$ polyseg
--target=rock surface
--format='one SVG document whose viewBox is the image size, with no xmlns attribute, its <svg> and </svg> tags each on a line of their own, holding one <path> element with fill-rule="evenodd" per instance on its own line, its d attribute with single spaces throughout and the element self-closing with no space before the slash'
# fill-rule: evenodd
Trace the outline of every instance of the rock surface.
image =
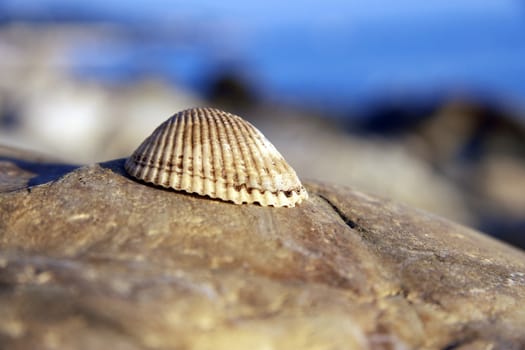
<svg viewBox="0 0 525 350">
<path fill-rule="evenodd" d="M 441 349 L 519 349 L 525 347 L 525 253 L 478 233 L 427 213 L 375 198 L 345 187 L 307 182 L 310 200 L 293 209 L 231 204 L 153 187 L 132 180 L 123 172 L 123 160 L 81 167 L 46 162 L 36 157 L 0 148 L 0 347 L 12 349 Z"/>
</svg>

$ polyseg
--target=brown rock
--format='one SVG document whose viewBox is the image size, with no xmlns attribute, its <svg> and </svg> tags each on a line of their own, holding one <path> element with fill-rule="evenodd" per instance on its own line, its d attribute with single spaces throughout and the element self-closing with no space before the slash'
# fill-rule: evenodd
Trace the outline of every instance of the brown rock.
<svg viewBox="0 0 525 350">
<path fill-rule="evenodd" d="M 49 166 L 28 157 L 0 157 L 0 313 L 0 344 L 9 349 L 407 349 L 517 349 L 525 347 L 525 253 L 480 234 L 435 216 L 341 187 L 314 183 L 307 184 L 311 199 L 294 209 L 231 204 L 148 186 L 126 177 L 121 160 L 77 168 L 54 164 Z M 17 171 L 24 176 L 15 181 Z"/>
</svg>

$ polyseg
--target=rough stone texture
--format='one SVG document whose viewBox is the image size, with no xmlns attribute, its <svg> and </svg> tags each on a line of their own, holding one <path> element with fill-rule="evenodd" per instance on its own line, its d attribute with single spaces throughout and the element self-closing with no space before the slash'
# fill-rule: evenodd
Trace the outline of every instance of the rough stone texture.
<svg viewBox="0 0 525 350">
<path fill-rule="evenodd" d="M 525 253 L 444 219 L 361 193 L 346 187 L 306 183 L 311 199 L 294 209 L 246 205 L 240 206 L 148 186 L 126 177 L 121 160 L 81 167 L 42 163 L 42 159 L 4 150 L 0 160 L 0 348 L 13 349 L 429 349 L 519 349 L 525 347 Z"/>
</svg>

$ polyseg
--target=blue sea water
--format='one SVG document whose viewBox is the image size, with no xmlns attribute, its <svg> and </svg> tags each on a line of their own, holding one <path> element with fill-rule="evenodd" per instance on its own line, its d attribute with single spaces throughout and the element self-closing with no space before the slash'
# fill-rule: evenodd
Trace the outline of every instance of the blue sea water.
<svg viewBox="0 0 525 350">
<path fill-rule="evenodd" d="M 116 23 L 129 30 L 130 39 L 118 45 L 114 43 L 75 47 L 71 52 L 77 74 L 111 80 L 133 79 L 148 74 L 160 75 L 201 92 L 208 78 L 225 67 L 232 67 L 246 78 L 261 97 L 274 101 L 346 108 L 383 96 L 396 97 L 440 92 L 457 93 L 481 93 L 525 106 L 525 4 L 518 0 L 483 1 L 459 0 L 453 2 L 405 0 L 392 2 L 385 0 L 353 1 L 334 0 L 318 1 L 270 1 L 251 3 L 238 0 L 222 1 L 203 0 L 187 1 L 150 0 L 73 2 L 65 0 L 4 0 L 0 5 L 0 18 L 5 21 L 20 20 L 38 21 L 47 20 L 99 21 Z"/>
</svg>

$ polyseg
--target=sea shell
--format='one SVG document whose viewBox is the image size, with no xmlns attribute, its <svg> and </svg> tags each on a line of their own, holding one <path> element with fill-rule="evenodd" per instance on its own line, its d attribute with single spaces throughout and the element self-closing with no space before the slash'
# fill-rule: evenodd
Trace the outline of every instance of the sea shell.
<svg viewBox="0 0 525 350">
<path fill-rule="evenodd" d="M 309 197 L 294 171 L 270 142 L 252 125 L 238 116 L 212 108 L 194 108 L 179 112 L 160 125 L 139 147 L 126 161 L 125 166 L 128 173 L 136 178 L 152 184 L 241 204 L 246 203 L 258 203 L 263 206 L 292 207 Z"/>
</svg>

